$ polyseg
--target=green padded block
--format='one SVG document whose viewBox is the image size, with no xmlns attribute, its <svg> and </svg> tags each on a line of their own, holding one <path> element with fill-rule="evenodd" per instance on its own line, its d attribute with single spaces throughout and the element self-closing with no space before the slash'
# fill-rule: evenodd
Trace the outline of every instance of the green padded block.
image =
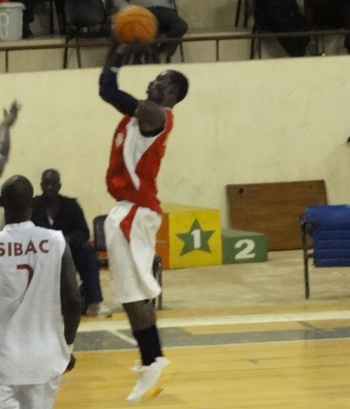
<svg viewBox="0 0 350 409">
<path fill-rule="evenodd" d="M 246 263 L 261 262 L 267 261 L 267 256 L 268 252 L 267 247 L 267 238 L 264 234 L 260 233 L 229 229 L 221 229 L 222 241 L 222 264 Z"/>
</svg>

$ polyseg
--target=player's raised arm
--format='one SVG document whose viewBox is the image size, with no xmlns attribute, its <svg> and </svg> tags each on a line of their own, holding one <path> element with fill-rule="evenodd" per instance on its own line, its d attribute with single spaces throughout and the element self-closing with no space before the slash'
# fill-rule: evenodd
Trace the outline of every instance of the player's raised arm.
<svg viewBox="0 0 350 409">
<path fill-rule="evenodd" d="M 1 124 L 3 126 L 7 126 L 5 127 L 10 128 L 14 123 L 17 118 L 18 114 L 19 111 L 21 107 L 20 104 L 17 103 L 17 101 L 14 101 L 11 105 L 9 111 L 8 111 L 5 109 L 3 110 L 4 114 L 3 120 Z"/>
<path fill-rule="evenodd" d="M 3 119 L 0 125 L 0 177 L 4 170 L 6 164 L 9 158 L 10 146 L 10 129 L 13 125 L 17 118 L 20 109 L 20 105 L 15 100 L 11 105 L 9 110 L 3 109 Z"/>
<path fill-rule="evenodd" d="M 119 89 L 117 76 L 118 70 L 124 63 L 127 57 L 129 49 L 128 45 L 113 42 L 110 49 L 107 54 L 106 60 L 99 81 L 99 94 L 102 99 L 116 108 L 120 112 L 125 115 L 133 116 L 138 105 L 138 100 L 129 94 Z"/>
</svg>

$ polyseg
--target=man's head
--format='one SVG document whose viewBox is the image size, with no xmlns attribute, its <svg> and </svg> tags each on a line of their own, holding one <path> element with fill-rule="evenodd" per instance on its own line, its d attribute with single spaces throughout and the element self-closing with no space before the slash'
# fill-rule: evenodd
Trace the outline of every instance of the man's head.
<svg viewBox="0 0 350 409">
<path fill-rule="evenodd" d="M 3 185 L 1 191 L 1 203 L 5 210 L 5 217 L 6 223 L 19 223 L 23 221 L 30 220 L 33 195 L 33 187 L 29 180 L 23 176 L 19 175 L 15 175 L 8 179 Z"/>
<path fill-rule="evenodd" d="M 177 71 L 172 70 L 168 70 L 156 76 L 156 79 L 149 83 L 147 90 L 148 99 L 156 103 L 161 106 L 172 107 L 179 102 L 184 99 L 188 92 L 189 84 L 187 78 L 181 73 Z"/>
<path fill-rule="evenodd" d="M 41 178 L 41 187 L 43 194 L 44 197 L 49 201 L 54 201 L 57 199 L 61 186 L 60 178 L 60 174 L 57 170 L 53 169 L 47 169 L 42 173 Z"/>
</svg>

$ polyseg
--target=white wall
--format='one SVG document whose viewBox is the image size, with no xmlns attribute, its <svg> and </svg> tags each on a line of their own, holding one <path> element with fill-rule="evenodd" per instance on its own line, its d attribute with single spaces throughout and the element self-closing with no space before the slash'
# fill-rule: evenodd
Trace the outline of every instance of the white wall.
<svg viewBox="0 0 350 409">
<path fill-rule="evenodd" d="M 320 179 L 326 180 L 330 203 L 350 203 L 350 147 L 345 143 L 350 132 L 348 116 L 350 92 L 348 73 L 350 69 L 350 56 L 340 57 L 288 59 L 199 64 L 185 64 L 174 66 L 190 78 L 191 88 L 188 97 L 175 108 L 175 125 L 159 177 L 160 197 L 163 201 L 218 208 L 222 211 L 222 226 L 227 227 L 225 185 L 235 183 L 257 183 Z M 39 185 L 41 172 L 48 167 L 58 168 L 62 172 L 63 194 L 78 197 L 90 223 L 94 216 L 108 211 L 114 202 L 106 193 L 104 178 L 112 135 L 120 115 L 98 97 L 98 69 L 74 70 L 0 75 L 1 105 L 8 106 L 14 97 L 24 105 L 18 122 L 13 130 L 13 142 L 11 159 L 5 171 L 5 178 L 17 173 L 27 175 L 35 185 L 36 193 L 40 193 Z M 120 79 L 121 87 L 141 99 L 148 83 L 164 66 L 134 66 L 122 68 Z"/>
</svg>

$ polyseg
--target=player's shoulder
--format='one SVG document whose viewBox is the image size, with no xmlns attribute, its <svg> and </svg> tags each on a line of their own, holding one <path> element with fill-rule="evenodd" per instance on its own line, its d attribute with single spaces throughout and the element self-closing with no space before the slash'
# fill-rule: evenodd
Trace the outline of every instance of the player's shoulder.
<svg viewBox="0 0 350 409">
<path fill-rule="evenodd" d="M 78 199 L 73 197 L 65 196 L 60 195 L 60 199 L 62 203 L 73 204 L 77 203 Z"/>
<path fill-rule="evenodd" d="M 65 196 L 60 196 L 60 207 L 69 211 L 69 210 L 73 210 L 81 207 L 79 203 L 77 198 Z"/>
<path fill-rule="evenodd" d="M 117 129 L 116 127 L 115 134 L 116 134 L 121 131 L 121 129 L 125 128 L 132 119 L 133 117 L 128 115 L 124 115 L 123 117 L 118 124 Z"/>
<path fill-rule="evenodd" d="M 40 203 L 42 199 L 42 196 L 40 195 L 36 195 L 38 196 L 34 196 L 32 200 L 33 205 L 36 205 Z"/>
</svg>

